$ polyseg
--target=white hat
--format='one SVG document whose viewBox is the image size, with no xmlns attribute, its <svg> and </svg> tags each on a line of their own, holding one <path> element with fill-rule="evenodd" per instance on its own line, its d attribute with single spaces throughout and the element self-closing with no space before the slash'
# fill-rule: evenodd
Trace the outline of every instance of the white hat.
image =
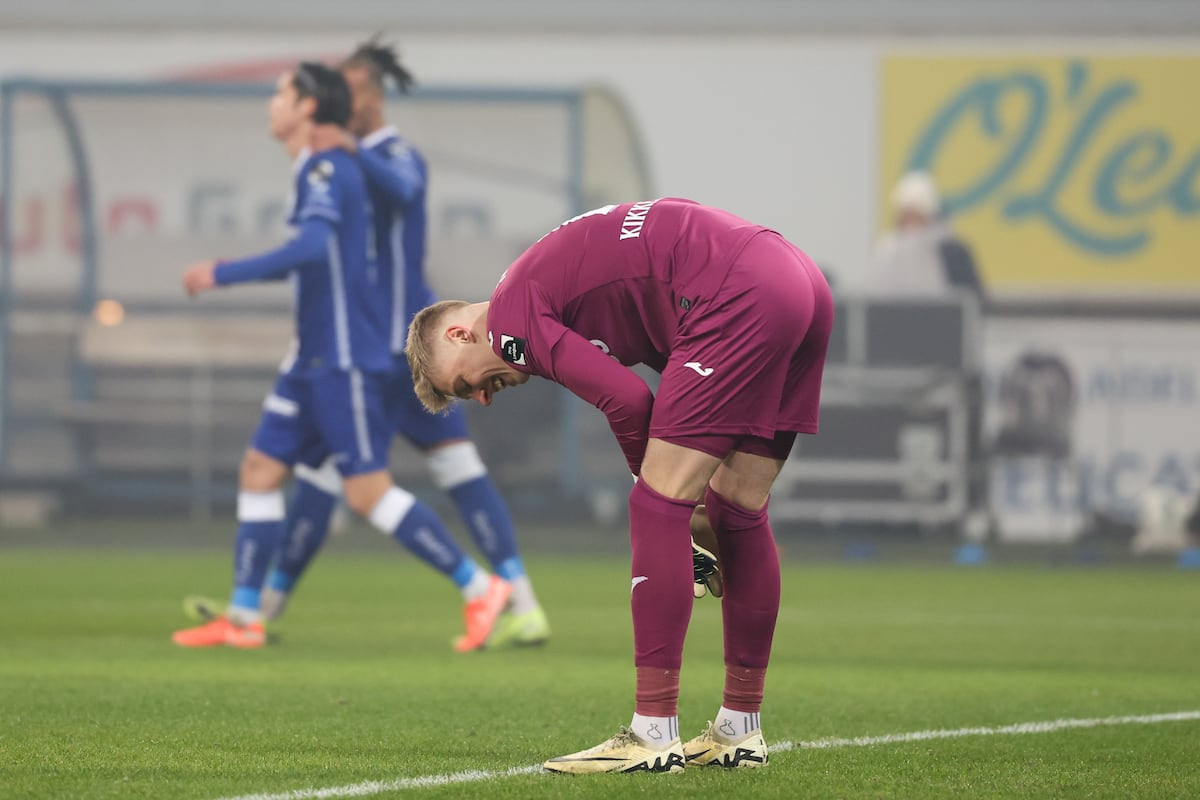
<svg viewBox="0 0 1200 800">
<path fill-rule="evenodd" d="M 940 196 L 932 178 L 927 172 L 913 171 L 904 175 L 897 184 L 891 195 L 892 204 L 897 211 L 915 211 L 927 217 L 937 216 L 941 206 Z"/>
</svg>

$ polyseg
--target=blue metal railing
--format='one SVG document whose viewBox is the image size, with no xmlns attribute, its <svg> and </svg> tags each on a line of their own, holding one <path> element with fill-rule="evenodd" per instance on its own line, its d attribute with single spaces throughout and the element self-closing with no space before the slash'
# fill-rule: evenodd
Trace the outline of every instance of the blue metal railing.
<svg viewBox="0 0 1200 800">
<path fill-rule="evenodd" d="M 12 283 L 12 231 L 11 218 L 13 202 L 12 182 L 12 106 L 13 92 L 7 85 L 0 83 L 0 472 L 7 463 L 7 437 L 9 413 L 9 378 L 10 372 L 9 349 Z"/>
<path fill-rule="evenodd" d="M 90 314 L 98 301 L 99 271 L 99 246 L 91 171 L 80 128 L 68 101 L 67 90 L 57 87 L 46 92 L 52 111 L 62 127 L 76 176 L 74 197 L 80 226 L 80 253 L 82 264 L 76 310 L 82 317 Z M 73 354 L 70 375 L 73 398 L 77 401 L 91 400 L 95 391 L 92 371 Z"/>
</svg>

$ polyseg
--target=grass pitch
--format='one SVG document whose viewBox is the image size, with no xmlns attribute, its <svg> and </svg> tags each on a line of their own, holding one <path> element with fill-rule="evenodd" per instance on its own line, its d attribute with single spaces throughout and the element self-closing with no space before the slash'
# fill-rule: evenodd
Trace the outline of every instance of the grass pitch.
<svg viewBox="0 0 1200 800">
<path fill-rule="evenodd" d="M 555 633 L 544 649 L 456 655 L 449 646 L 460 625 L 457 594 L 443 579 L 402 556 L 330 552 L 317 562 L 279 626 L 280 644 L 259 652 L 181 650 L 169 642 L 170 631 L 184 625 L 179 601 L 186 592 L 226 592 L 230 565 L 226 552 L 0 549 L 0 798 L 215 798 L 344 787 L 374 797 L 602 798 L 619 796 L 805 798 L 1052 797 L 1171 798 L 1200 796 L 1200 722 L 1194 720 L 815 749 L 800 747 L 776 753 L 766 771 L 690 770 L 679 776 L 482 775 L 452 785 L 396 783 L 401 779 L 523 767 L 601 741 L 632 713 L 633 679 L 627 561 L 615 558 L 534 558 L 527 562 Z M 926 567 L 789 563 L 763 720 L 769 744 L 1044 721 L 1200 710 L 1200 575 L 1167 568 Z M 699 731 L 721 702 L 720 606 L 708 597 L 695 606 L 683 671 L 680 724 L 685 737 Z M 367 781 L 382 781 L 385 791 L 371 793 Z"/>
</svg>

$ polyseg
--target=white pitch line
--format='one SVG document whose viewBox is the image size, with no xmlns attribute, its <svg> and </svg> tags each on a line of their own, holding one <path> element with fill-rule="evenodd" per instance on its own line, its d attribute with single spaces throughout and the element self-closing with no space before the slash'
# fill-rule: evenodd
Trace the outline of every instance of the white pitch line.
<svg viewBox="0 0 1200 800">
<path fill-rule="evenodd" d="M 320 789 L 313 788 L 293 790 L 277 793 L 264 793 L 239 796 L 223 800 L 307 800 L 311 798 L 332 798 L 359 797 L 386 792 L 476 782 L 538 772 L 543 768 L 539 764 L 502 770 L 470 770 L 454 773 L 381 781 L 367 781 L 356 784 Z"/>
<path fill-rule="evenodd" d="M 825 749 L 845 747 L 861 747 L 896 743 L 977 736 L 1045 733 L 1069 729 L 1138 724 L 1156 724 L 1166 722 L 1200 720 L 1200 711 L 1182 711 L 1152 715 L 1120 716 L 1088 719 L 1065 719 L 1037 722 L 1028 722 L 996 727 L 979 727 L 939 730 L 932 730 L 850 738 L 832 738 L 792 743 L 787 741 L 776 743 L 770 746 L 770 752 L 784 752 L 794 749 Z"/>
<path fill-rule="evenodd" d="M 830 738 L 799 742 L 783 741 L 770 744 L 770 752 L 775 753 L 797 750 L 854 747 L 979 736 L 1045 733 L 1063 730 L 1137 724 L 1147 725 L 1168 722 L 1200 720 L 1200 711 L 1181 711 L 1169 713 L 1084 719 L 1066 719 L 1020 723 L 1003 726 L 931 730 L 850 738 Z M 321 789 L 312 788 L 273 793 L 243 795 L 222 800 L 318 800 L 325 798 L 361 797 L 386 792 L 477 782 L 541 772 L 540 764 L 499 770 L 474 770 L 385 781 L 367 781 L 355 784 Z"/>
</svg>

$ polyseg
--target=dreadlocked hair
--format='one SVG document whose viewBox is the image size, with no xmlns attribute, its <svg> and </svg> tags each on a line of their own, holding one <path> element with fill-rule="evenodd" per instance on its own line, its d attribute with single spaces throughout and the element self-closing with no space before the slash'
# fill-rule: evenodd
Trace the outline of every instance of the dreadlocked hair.
<svg viewBox="0 0 1200 800">
<path fill-rule="evenodd" d="M 377 34 L 370 39 L 359 45 L 351 55 L 343 62 L 341 66 L 367 66 L 371 82 L 382 92 L 386 87 L 386 82 L 390 79 L 396 89 L 405 94 L 409 93 L 415 81 L 413 75 L 400 63 L 398 54 L 394 45 L 382 43 L 382 34 Z"/>
</svg>

